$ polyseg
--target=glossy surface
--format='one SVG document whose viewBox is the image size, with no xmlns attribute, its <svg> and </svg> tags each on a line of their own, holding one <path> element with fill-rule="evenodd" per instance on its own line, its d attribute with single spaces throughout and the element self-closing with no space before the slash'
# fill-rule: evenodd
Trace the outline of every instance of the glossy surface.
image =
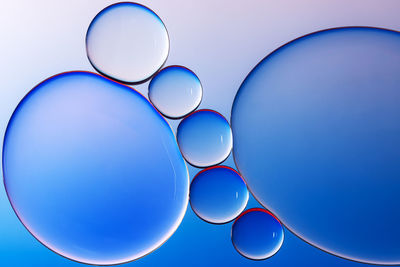
<svg viewBox="0 0 400 267">
<path fill-rule="evenodd" d="M 216 166 L 205 169 L 199 172 L 193 179 L 190 186 L 190 203 L 193 210 L 200 218 L 208 222 L 218 224 L 226 223 L 236 218 L 245 208 L 249 197 L 249 194 L 245 183 L 238 173 L 234 169 L 224 166 Z"/>
<path fill-rule="evenodd" d="M 169 66 L 169 67 L 162 69 L 151 81 L 149 85 L 149 99 L 158 110 L 165 116 L 169 118 L 176 119 L 186 116 L 197 108 L 200 104 L 202 97 L 202 86 L 198 77 L 190 70 L 181 66 Z"/>
<path fill-rule="evenodd" d="M 231 236 L 233 245 L 238 252 L 245 257 L 254 260 L 264 260 L 276 254 L 282 245 L 284 238 L 284 232 L 281 224 L 274 216 L 264 209 L 258 208 L 254 208 L 245 211 L 236 219 L 232 226 Z"/>
<path fill-rule="evenodd" d="M 260 62 L 245 80 L 237 94 L 232 111 L 232 124 L 234 139 L 234 155 L 237 166 L 255 197 L 267 208 L 277 215 L 284 225 L 296 234 L 313 245 L 336 255 L 357 261 L 380 264 L 400 264 L 400 178 L 400 33 L 391 31 L 371 28 L 341 28 L 315 33 L 296 40 L 280 48 Z"/>
<path fill-rule="evenodd" d="M 333 0 L 289 1 L 258 1 L 245 2 L 241 1 L 189 0 L 154 0 L 140 2 L 155 11 L 164 21 L 171 39 L 169 64 L 184 64 L 193 69 L 202 81 L 204 88 L 203 100 L 201 105 L 221 112 L 228 120 L 234 96 L 244 78 L 262 57 L 288 41 L 312 31 L 342 25 L 380 25 L 392 29 L 400 29 L 399 16 L 400 0 L 361 0 L 341 1 Z M 2 68 L 2 85 L 0 91 L 0 132 L 3 139 L 8 120 L 20 100 L 36 84 L 53 73 L 78 68 L 91 69 L 85 56 L 84 36 L 91 19 L 103 8 L 110 4 L 110 0 L 75 0 L 61 1 L 45 0 L 37 1 L 24 0 L 20 1 L 3 1 L 0 18 L 5 26 L 0 28 L 2 38 L 0 45 Z M 189 207 L 184 220 L 172 237 L 158 250 L 143 258 L 120 267 L 156 267 L 179 266 L 202 267 L 206 266 L 263 267 L 361 267 L 369 266 L 330 255 L 305 243 L 286 230 L 284 244 L 276 255 L 263 262 L 254 262 L 243 257 L 236 252 L 230 241 L 231 223 L 214 226 L 201 221 Z M 84 267 L 53 253 L 37 242 L 19 222 L 10 205 L 3 186 L 0 187 L 0 249 L 1 267 Z M 133 87 L 147 95 L 147 84 Z M 191 179 L 200 171 L 189 166 Z M 248 207 L 258 206 L 254 199 L 250 196 Z M 234 167 L 230 156 L 223 164 Z"/>
<path fill-rule="evenodd" d="M 105 75 L 116 80 L 127 83 L 139 83 L 151 77 L 156 71 L 160 69 L 165 62 L 167 58 L 169 50 L 169 39 L 167 31 L 162 21 L 153 11 L 142 5 L 130 2 L 123 2 L 111 5 L 101 11 L 92 21 L 88 29 L 86 37 L 86 45 L 87 55 L 91 63 L 96 70 Z"/>
<path fill-rule="evenodd" d="M 218 164 L 224 161 L 230 154 L 232 147 L 232 132 L 228 121 L 220 114 L 212 110 L 198 110 L 183 119 L 180 123 L 177 130 L 177 139 L 179 147 L 185 159 L 192 165 L 199 167 L 206 167 Z"/>
<path fill-rule="evenodd" d="M 141 257 L 151 252 L 165 242 L 178 227 L 186 211 L 188 200 L 188 175 L 186 165 L 180 153 L 172 130 L 162 117 L 144 97 L 134 90 L 93 73 L 81 72 L 71 72 L 53 76 L 37 86 L 21 101 L 10 120 L 5 137 L 3 151 L 4 182 L 10 202 L 22 223 L 39 241 L 52 250 L 70 259 L 85 263 L 106 265 L 127 262 Z"/>
</svg>

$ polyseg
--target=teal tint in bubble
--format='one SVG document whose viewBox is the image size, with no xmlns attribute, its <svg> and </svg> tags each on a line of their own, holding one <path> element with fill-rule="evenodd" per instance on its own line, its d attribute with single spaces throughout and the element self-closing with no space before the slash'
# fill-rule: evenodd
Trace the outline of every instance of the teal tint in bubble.
<svg viewBox="0 0 400 267">
<path fill-rule="evenodd" d="M 212 110 L 207 110 L 199 110 L 184 118 L 180 123 L 177 130 L 177 139 L 179 147 L 185 159 L 192 165 L 198 167 L 206 167 L 218 164 L 224 161 L 229 155 L 232 148 L 232 134 L 230 126 L 227 120 L 220 114 Z"/>
<path fill-rule="evenodd" d="M 92 21 L 88 29 L 86 37 L 86 49 L 88 58 L 90 62 L 96 70 L 105 75 L 116 80 L 127 83 L 138 83 L 146 80 L 162 67 L 166 60 L 169 52 L 169 38 L 165 26 L 159 17 L 151 10 L 146 7 L 136 3 L 128 2 L 124 2 L 114 4 L 102 10 Z"/>
<path fill-rule="evenodd" d="M 248 191 L 245 183 L 239 174 L 234 169 L 224 166 L 214 166 L 201 171 L 193 178 L 190 187 L 190 203 L 193 210 L 200 218 L 208 222 L 218 224 L 226 223 L 236 218 L 245 208 L 249 197 Z"/>
<path fill-rule="evenodd" d="M 236 219 L 232 226 L 231 236 L 233 245 L 238 252 L 245 257 L 254 260 L 264 260 L 276 254 L 282 245 L 284 238 L 284 232 L 281 224 L 276 217 L 266 210 L 258 208 L 254 208 L 245 211 Z"/>
<path fill-rule="evenodd" d="M 202 86 L 198 77 L 190 70 L 181 66 L 170 66 L 160 71 L 151 81 L 149 85 L 149 99 L 158 110 L 165 116 L 169 118 L 176 119 L 186 116 L 197 108 L 200 104 L 202 97 Z"/>
<path fill-rule="evenodd" d="M 237 166 L 255 197 L 267 208 L 277 215 L 284 225 L 306 241 L 326 251 L 351 260 L 377 264 L 400 264 L 400 46 L 400 33 L 383 29 L 354 27 L 327 30 L 302 37 L 278 49 L 259 63 L 246 78 L 236 96 L 232 111 L 232 124 L 234 139 L 234 156 Z"/>
<path fill-rule="evenodd" d="M 10 202 L 22 223 L 40 242 L 53 251 L 75 261 L 99 265 L 111 265 L 135 260 L 155 250 L 169 238 L 179 225 L 187 208 L 189 183 L 187 169 L 170 126 L 145 98 L 133 89 L 92 73 L 82 72 L 68 72 L 51 77 L 34 88 L 20 103 L 11 117 L 4 140 L 3 155 L 4 182 Z"/>
</svg>

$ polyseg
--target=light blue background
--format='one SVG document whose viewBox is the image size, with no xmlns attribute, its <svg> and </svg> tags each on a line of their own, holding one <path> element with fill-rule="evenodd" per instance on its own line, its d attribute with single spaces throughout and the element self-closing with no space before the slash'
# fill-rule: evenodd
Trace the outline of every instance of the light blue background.
<svg viewBox="0 0 400 267">
<path fill-rule="evenodd" d="M 167 65 L 177 64 L 187 66 L 198 75 L 203 85 L 204 93 L 200 108 L 212 108 L 230 119 L 230 109 L 236 92 L 246 75 L 259 60 L 279 46 L 299 36 L 321 29 L 342 26 L 372 26 L 400 30 L 400 18 L 398 14 L 400 3 L 396 0 L 291 0 L 270 1 L 264 0 L 245 1 L 185 0 L 157 0 L 153 1 L 138 1 L 154 10 L 163 20 L 170 34 L 171 47 Z M 0 87 L 0 131 L 3 135 L 9 118 L 16 105 L 25 94 L 38 83 L 51 75 L 68 70 L 86 70 L 93 71 L 86 57 L 84 40 L 87 27 L 94 16 L 104 7 L 115 2 L 99 0 L 71 0 L 3 1 L 0 11 L 0 75 L 2 83 Z M 234 249 L 230 240 L 230 224 L 219 226 L 208 224 L 198 219 L 189 208 L 179 229 L 162 247 L 153 253 L 126 266 L 318 266 L 364 266 L 322 252 L 308 245 L 287 231 L 284 243 L 277 255 L 266 261 L 254 262 L 241 257 Z M 13 212 L 2 187 L 0 191 L 0 266 L 76 266 L 80 265 L 56 255 L 41 245 L 26 231 Z M 147 84 L 134 87 L 147 95 Z M 258 204 L 251 197 L 247 207 L 254 207 Z M 189 166 L 192 178 L 198 171 Z M 233 167 L 231 156 L 225 164 Z M 173 127 L 177 127 L 177 122 L 172 122 Z"/>
</svg>

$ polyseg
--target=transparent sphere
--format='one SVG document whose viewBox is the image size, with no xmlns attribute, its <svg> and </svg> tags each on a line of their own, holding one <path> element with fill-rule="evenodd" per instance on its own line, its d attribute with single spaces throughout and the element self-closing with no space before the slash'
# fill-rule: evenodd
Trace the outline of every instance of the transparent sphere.
<svg viewBox="0 0 400 267">
<path fill-rule="evenodd" d="M 259 63 L 248 76 L 237 93 L 232 110 L 232 124 L 234 140 L 234 159 L 250 190 L 263 206 L 275 214 L 293 232 L 308 242 L 330 253 L 356 261 L 378 264 L 400 264 L 400 104 L 400 33 L 382 29 L 353 27 L 328 30 L 308 35 L 287 44 L 274 52 Z"/>
<path fill-rule="evenodd" d="M 146 80 L 159 70 L 166 61 L 169 51 L 169 38 L 165 26 L 159 17 L 151 10 L 146 7 L 136 3 L 128 2 L 121 2 L 109 6 L 98 13 L 89 26 L 86 37 L 86 48 L 88 59 L 95 69 L 104 75 L 116 80 L 126 83 L 138 83 Z"/>
<path fill-rule="evenodd" d="M 211 223 L 220 224 L 229 222 L 236 218 L 245 208 L 249 197 L 249 194 L 245 183 L 239 174 L 232 168 L 224 166 L 214 166 L 201 171 L 193 178 L 190 187 L 190 203 L 193 210 L 201 219 Z"/>
<path fill-rule="evenodd" d="M 254 260 L 264 260 L 276 254 L 282 245 L 284 238 L 284 232 L 281 224 L 276 217 L 266 210 L 258 208 L 254 208 L 245 211 L 236 219 L 232 226 L 231 236 L 233 245 L 238 252 L 245 257 Z"/>
<path fill-rule="evenodd" d="M 169 66 L 169 67 L 162 69 L 151 81 L 149 85 L 149 99 L 158 110 L 165 116 L 172 119 L 176 119 L 184 117 L 196 109 L 200 104 L 202 97 L 202 86 L 198 77 L 190 70 L 181 66 Z"/>
<path fill-rule="evenodd" d="M 178 148 L 173 132 L 165 120 L 144 97 L 134 90 L 98 75 L 85 72 L 70 72 L 54 76 L 37 85 L 20 103 L 12 115 L 5 135 L 3 151 L 4 182 L 9 199 L 17 216 L 34 237 L 51 250 L 70 259 L 88 264 L 103 265 L 119 264 L 137 259 L 155 250 L 167 240 L 178 227 L 187 208 L 189 184 L 187 168 Z"/>
<path fill-rule="evenodd" d="M 177 130 L 177 139 L 179 147 L 185 159 L 192 165 L 198 167 L 206 167 L 219 164 L 225 160 L 230 154 L 232 147 L 232 134 L 230 126 L 227 120 L 220 114 L 212 110 L 207 110 L 199 110 L 184 118 L 180 123 Z"/>
</svg>

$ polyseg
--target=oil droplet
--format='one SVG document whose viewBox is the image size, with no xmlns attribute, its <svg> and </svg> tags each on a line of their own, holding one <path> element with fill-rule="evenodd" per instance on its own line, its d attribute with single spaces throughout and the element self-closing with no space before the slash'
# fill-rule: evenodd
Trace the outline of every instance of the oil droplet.
<svg viewBox="0 0 400 267">
<path fill-rule="evenodd" d="M 92 21 L 88 29 L 86 37 L 86 48 L 89 61 L 97 71 L 113 79 L 127 83 L 138 83 L 146 80 L 162 67 L 166 60 L 169 52 L 169 38 L 165 26 L 159 17 L 151 10 L 146 7 L 136 3 L 128 2 L 121 2 L 109 6 L 102 10 Z"/>
<path fill-rule="evenodd" d="M 245 183 L 239 174 L 234 169 L 224 166 L 214 166 L 200 171 L 194 178 L 191 183 L 190 190 L 190 203 L 193 210 L 201 219 L 211 223 L 220 224 L 229 222 L 236 218 L 245 208 L 249 197 L 248 191 Z"/>
<path fill-rule="evenodd" d="M 179 147 L 185 159 L 192 165 L 198 167 L 207 167 L 212 165 L 216 165 L 224 161 L 229 155 L 232 148 L 232 134 L 230 126 L 227 120 L 220 114 L 212 110 L 203 109 L 195 112 L 184 118 L 179 124 L 177 132 L 177 138 Z"/>
<path fill-rule="evenodd" d="M 278 216 L 284 225 L 306 241 L 328 252 L 349 259 L 368 263 L 393 265 L 400 264 L 400 212 L 396 212 L 400 204 L 400 33 L 376 28 L 352 27 L 321 31 L 295 40 L 280 48 L 260 62 L 244 81 L 235 99 L 232 111 L 232 124 L 234 139 L 234 156 L 238 169 L 243 176 L 250 190 L 263 206 Z"/>
<path fill-rule="evenodd" d="M 284 232 L 281 223 L 270 213 L 266 210 L 258 208 L 254 208 L 245 211 L 236 219 L 232 226 L 231 236 L 233 245 L 238 252 L 245 257 L 254 260 L 264 260 L 276 254 L 282 245 L 284 238 Z"/>
<path fill-rule="evenodd" d="M 202 97 L 202 86 L 198 77 L 190 70 L 181 66 L 170 66 L 160 71 L 151 81 L 149 85 L 149 99 L 160 112 L 165 116 L 169 118 L 176 119 L 184 117 L 196 109 L 200 104 Z"/>
<path fill-rule="evenodd" d="M 34 88 L 20 103 L 11 117 L 4 140 L 3 159 L 4 182 L 10 202 L 22 223 L 42 244 L 59 254 L 73 260 L 89 264 L 104 265 L 119 264 L 137 259 L 155 250 L 169 238 L 179 225 L 187 208 L 189 184 L 187 169 L 170 126 L 145 98 L 133 89 L 92 73 L 84 72 L 68 72 L 51 77 Z"/>
</svg>

